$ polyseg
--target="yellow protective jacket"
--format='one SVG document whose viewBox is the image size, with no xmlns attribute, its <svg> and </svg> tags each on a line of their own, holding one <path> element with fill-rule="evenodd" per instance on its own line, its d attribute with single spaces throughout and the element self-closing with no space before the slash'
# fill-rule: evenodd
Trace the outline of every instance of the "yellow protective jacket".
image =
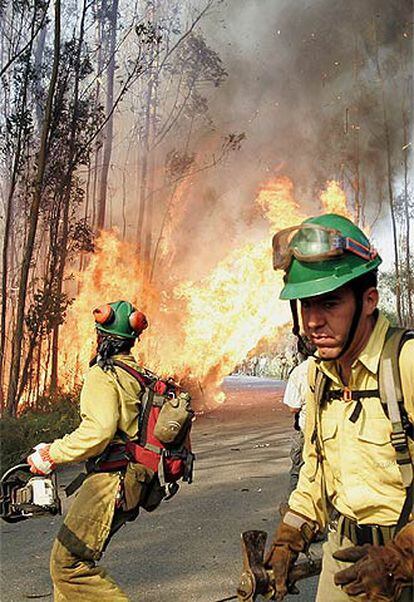
<svg viewBox="0 0 414 602">
<path fill-rule="evenodd" d="M 121 368 L 115 367 L 114 372 L 108 371 L 104 372 L 98 365 L 94 365 L 88 372 L 80 395 L 80 408 L 81 422 L 78 428 L 71 433 L 53 442 L 50 448 L 50 455 L 53 461 L 58 464 L 73 462 L 80 462 L 101 453 L 114 438 L 117 429 L 121 430 L 131 438 L 136 436 L 138 428 L 138 415 L 140 399 L 143 389 L 136 379 Z M 136 370 L 141 370 L 132 355 L 115 355 L 114 358 L 128 364 Z"/>
<path fill-rule="evenodd" d="M 312 438 L 316 417 L 316 404 L 312 388 L 314 384 L 315 368 L 309 370 L 309 386 L 307 394 L 307 414 L 305 428 L 304 465 L 301 471 L 297 488 L 288 500 L 291 509 L 316 521 L 323 527 L 325 520 L 323 497 L 327 498 L 340 513 L 363 524 L 393 525 L 397 523 L 405 500 L 405 491 L 393 448 L 391 444 L 391 423 L 385 414 L 380 399 L 375 397 L 362 399 L 362 411 L 355 423 L 349 420 L 357 402 L 334 399 L 322 407 L 320 415 L 320 439 L 322 444 L 323 470 L 317 459 L 316 446 Z M 368 343 L 352 366 L 351 377 L 347 387 L 352 390 L 378 389 L 378 374 L 379 362 L 389 324 L 388 320 L 380 314 Z M 400 355 L 400 371 L 405 407 L 411 421 L 414 422 L 414 340 L 409 340 L 404 345 Z M 335 361 L 321 362 L 319 367 L 332 381 L 332 389 L 344 389 Z M 411 457 L 414 458 L 414 450 L 411 444 Z"/>
</svg>

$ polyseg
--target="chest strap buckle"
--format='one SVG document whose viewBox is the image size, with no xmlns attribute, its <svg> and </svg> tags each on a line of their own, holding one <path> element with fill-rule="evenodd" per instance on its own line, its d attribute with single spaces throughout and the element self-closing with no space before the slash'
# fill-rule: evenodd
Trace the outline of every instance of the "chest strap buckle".
<svg viewBox="0 0 414 602">
<path fill-rule="evenodd" d="M 349 402 L 353 400 L 353 392 L 347 387 L 346 386 L 343 390 L 343 398 L 345 402 Z"/>
</svg>

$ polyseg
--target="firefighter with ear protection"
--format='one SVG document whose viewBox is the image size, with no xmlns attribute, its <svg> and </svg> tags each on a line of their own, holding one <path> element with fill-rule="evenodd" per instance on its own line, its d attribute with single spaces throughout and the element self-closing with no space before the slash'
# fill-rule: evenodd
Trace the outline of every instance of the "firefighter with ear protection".
<svg viewBox="0 0 414 602">
<path fill-rule="evenodd" d="M 94 310 L 97 333 L 97 356 L 87 375 L 82 389 L 80 402 L 81 424 L 76 430 L 51 444 L 39 444 L 28 458 L 32 471 L 39 474 L 48 474 L 58 465 L 73 462 L 87 461 L 87 472 L 54 543 L 50 565 L 55 601 L 84 600 L 89 602 L 107 600 L 117 602 L 129 600 L 126 595 L 97 563 L 112 536 L 127 520 L 133 520 L 137 515 L 141 504 L 153 508 L 160 503 L 163 494 L 153 470 L 139 463 L 128 463 L 127 468 L 119 469 L 118 459 L 125 466 L 125 460 L 116 456 L 118 436 L 120 432 L 132 439 L 137 433 L 138 424 L 137 419 L 140 383 L 126 371 L 113 365 L 117 358 L 136 371 L 140 370 L 131 352 L 131 348 L 147 325 L 146 317 L 127 301 L 119 301 Z"/>
<path fill-rule="evenodd" d="M 273 571 L 277 600 L 282 600 L 291 588 L 287 574 L 301 552 L 306 552 L 312 539 L 328 524 L 329 536 L 323 547 L 323 561 L 316 602 L 345 602 L 351 600 L 390 601 L 412 601 L 414 568 L 413 464 L 414 380 L 414 346 L 413 333 L 391 328 L 387 319 L 378 311 L 377 268 L 382 261 L 362 231 L 349 220 L 336 214 L 328 214 L 306 220 L 298 226 L 280 231 L 273 238 L 274 268 L 285 270 L 285 284 L 280 297 L 291 302 L 295 334 L 299 336 L 298 299 L 304 332 L 318 350 L 308 372 L 307 413 L 305 432 L 304 462 L 296 489 L 289 498 L 289 507 L 274 536 L 267 563 Z"/>
</svg>

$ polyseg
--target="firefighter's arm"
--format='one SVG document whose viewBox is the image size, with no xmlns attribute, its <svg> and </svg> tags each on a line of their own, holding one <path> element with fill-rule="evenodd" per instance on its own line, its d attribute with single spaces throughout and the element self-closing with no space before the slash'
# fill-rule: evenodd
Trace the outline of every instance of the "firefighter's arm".
<svg viewBox="0 0 414 602">
<path fill-rule="evenodd" d="M 88 372 L 81 392 L 80 405 L 81 423 L 77 429 L 60 439 L 55 440 L 50 447 L 50 457 L 57 464 L 72 462 L 81 462 L 102 452 L 115 435 L 119 416 L 119 404 L 118 393 L 115 381 L 112 375 L 103 371 L 97 364 Z"/>
<path fill-rule="evenodd" d="M 400 366 L 401 384 L 403 391 L 404 401 L 404 405 L 412 424 L 414 424 L 414 348 L 414 339 L 410 339 L 404 344 L 401 351 L 399 360 Z"/>
</svg>

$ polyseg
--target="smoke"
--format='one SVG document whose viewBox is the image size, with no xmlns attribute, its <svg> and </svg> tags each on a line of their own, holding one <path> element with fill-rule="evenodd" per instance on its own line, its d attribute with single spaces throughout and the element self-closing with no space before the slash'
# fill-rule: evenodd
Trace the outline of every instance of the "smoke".
<svg viewBox="0 0 414 602">
<path fill-rule="evenodd" d="M 354 0 L 347 2 L 328 0 L 309 2 L 260 0 L 239 2 L 229 1 L 222 4 L 220 14 L 213 14 L 205 29 L 208 41 L 219 51 L 230 77 L 210 99 L 211 111 L 218 130 L 238 129 L 246 132 L 247 140 L 239 154 L 224 173 L 216 174 L 208 181 L 220 182 L 224 205 L 235 221 L 242 219 L 258 184 L 271 174 L 285 174 L 294 180 L 297 196 L 308 210 L 314 207 L 313 201 L 325 181 L 334 178 L 342 182 L 350 199 L 361 205 L 361 223 L 372 224 L 377 218 L 384 219 L 387 213 L 385 179 L 387 166 L 384 121 L 384 107 L 388 124 L 394 184 L 398 187 L 401 180 L 403 108 L 411 115 L 412 95 L 407 85 L 412 69 L 412 1 Z"/>
</svg>

